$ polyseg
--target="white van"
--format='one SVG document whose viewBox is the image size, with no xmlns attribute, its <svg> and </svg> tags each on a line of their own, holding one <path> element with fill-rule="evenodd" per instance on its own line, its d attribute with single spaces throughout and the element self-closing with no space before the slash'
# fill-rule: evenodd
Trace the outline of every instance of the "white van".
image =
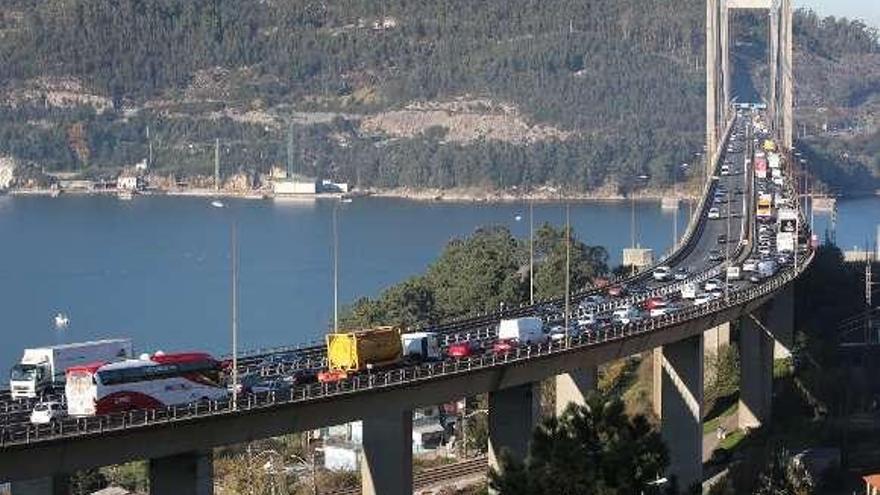
<svg viewBox="0 0 880 495">
<path fill-rule="evenodd" d="M 741 267 L 734 265 L 727 267 L 726 272 L 726 277 L 728 281 L 733 280 L 741 280 Z"/>
<path fill-rule="evenodd" d="M 423 361 L 442 359 L 438 337 L 436 333 L 430 332 L 413 332 L 401 334 L 401 340 L 404 356 L 408 358 Z"/>
<path fill-rule="evenodd" d="M 696 283 L 689 283 L 682 286 L 681 291 L 681 297 L 684 299 L 693 299 L 697 296 L 698 287 Z"/>
<path fill-rule="evenodd" d="M 535 317 L 524 317 L 520 318 L 500 320 L 497 335 L 499 340 L 513 340 L 519 343 L 523 344 L 546 343 L 548 339 L 547 335 L 544 331 L 542 319 Z"/>
</svg>

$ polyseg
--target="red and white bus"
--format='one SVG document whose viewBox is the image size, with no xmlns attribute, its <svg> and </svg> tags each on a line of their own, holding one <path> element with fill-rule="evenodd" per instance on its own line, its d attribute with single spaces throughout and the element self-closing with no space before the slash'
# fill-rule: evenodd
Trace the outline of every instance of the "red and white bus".
<svg viewBox="0 0 880 495">
<path fill-rule="evenodd" d="M 67 370 L 65 391 L 69 415 L 86 416 L 140 409 L 156 408 L 201 400 L 225 398 L 229 393 L 222 380 L 222 364 L 207 353 L 187 353 L 169 354 L 157 353 L 152 356 L 145 355 L 138 359 L 132 359 L 109 363 L 101 362 L 72 367 Z"/>
</svg>

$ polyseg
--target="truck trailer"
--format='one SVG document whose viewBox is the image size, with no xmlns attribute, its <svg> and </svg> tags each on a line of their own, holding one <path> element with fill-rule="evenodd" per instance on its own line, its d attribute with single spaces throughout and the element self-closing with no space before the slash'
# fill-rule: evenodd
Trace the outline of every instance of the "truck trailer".
<svg viewBox="0 0 880 495">
<path fill-rule="evenodd" d="M 25 349 L 21 361 L 12 367 L 10 374 L 10 390 L 12 398 L 33 398 L 52 388 L 64 386 L 66 378 L 65 373 L 68 368 L 96 362 L 112 362 L 132 357 L 133 351 L 131 339 L 108 339 L 97 341 L 67 344 L 37 348 Z"/>
<path fill-rule="evenodd" d="M 337 381 L 346 378 L 349 374 L 356 373 L 370 369 L 388 366 L 403 361 L 403 349 L 401 341 L 401 333 L 398 328 L 390 326 L 382 326 L 373 328 L 345 332 L 326 334 L 327 360 L 327 370 L 319 374 L 318 379 L 323 382 Z"/>
</svg>

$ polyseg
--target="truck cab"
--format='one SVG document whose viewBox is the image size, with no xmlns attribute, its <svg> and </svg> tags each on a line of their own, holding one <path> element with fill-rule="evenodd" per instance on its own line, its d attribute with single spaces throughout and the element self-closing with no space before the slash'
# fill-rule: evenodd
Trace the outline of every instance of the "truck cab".
<svg viewBox="0 0 880 495">
<path fill-rule="evenodd" d="M 40 394 L 48 387 L 52 385 L 52 375 L 47 364 L 41 363 L 20 363 L 13 366 L 10 373 L 10 390 L 12 398 L 33 398 Z"/>
</svg>

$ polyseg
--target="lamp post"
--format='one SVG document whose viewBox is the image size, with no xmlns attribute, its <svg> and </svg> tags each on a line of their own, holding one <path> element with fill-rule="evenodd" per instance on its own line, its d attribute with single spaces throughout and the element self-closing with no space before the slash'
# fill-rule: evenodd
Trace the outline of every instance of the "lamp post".
<svg viewBox="0 0 880 495">
<path fill-rule="evenodd" d="M 529 231 L 530 235 L 529 244 L 530 250 L 529 269 L 530 291 L 530 305 L 534 305 L 534 227 L 533 204 L 533 199 L 530 197 L 529 204 Z"/>
<path fill-rule="evenodd" d="M 649 179 L 649 176 L 645 174 L 640 174 L 642 175 L 635 176 L 633 180 L 633 186 L 630 191 L 631 215 L 631 249 L 635 250 L 637 242 L 637 236 L 636 219 L 637 221 L 635 206 L 635 186 L 641 181 L 645 181 Z M 633 276 L 636 270 L 635 263 L 631 267 Z"/>
<path fill-rule="evenodd" d="M 564 319 L 566 342 L 566 347 L 570 347 L 570 337 L 569 333 L 570 317 L 570 276 L 571 272 L 570 267 L 570 252 L 571 244 L 570 221 L 570 206 L 568 202 L 566 202 L 565 210 L 566 214 L 565 235 L 566 248 L 565 279 L 565 310 Z"/>
<path fill-rule="evenodd" d="M 673 217 L 673 244 L 672 249 L 673 253 L 677 249 L 679 240 L 678 229 L 678 208 L 680 203 L 677 186 L 678 182 L 677 180 L 679 171 L 685 172 L 689 166 L 686 162 L 676 167 L 673 179 L 673 184 L 675 207 Z"/>
<path fill-rule="evenodd" d="M 232 358 L 232 391 L 231 404 L 233 410 L 237 410 L 238 380 L 237 346 L 238 324 L 238 256 L 237 223 L 234 216 L 232 217 L 230 226 L 231 256 L 231 336 Z M 212 207 L 220 209 L 226 208 L 225 204 L 219 200 L 215 200 L 210 203 Z"/>
</svg>

